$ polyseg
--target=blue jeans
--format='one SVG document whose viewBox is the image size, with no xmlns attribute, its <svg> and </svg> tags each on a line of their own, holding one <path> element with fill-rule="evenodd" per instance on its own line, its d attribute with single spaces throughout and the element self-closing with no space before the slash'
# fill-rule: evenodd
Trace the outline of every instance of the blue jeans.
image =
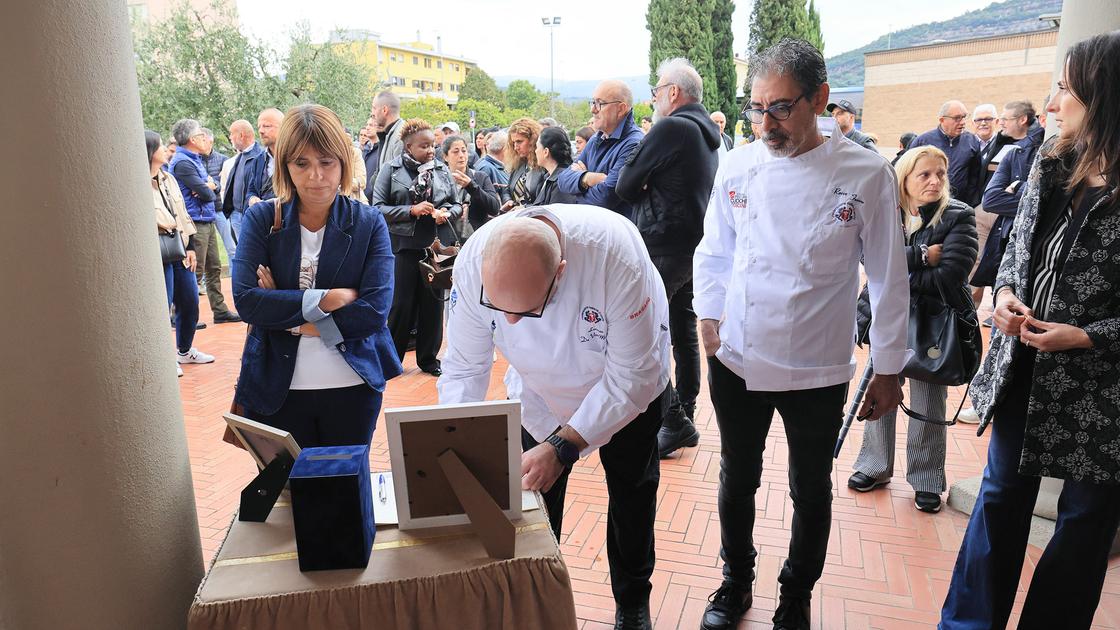
<svg viewBox="0 0 1120 630">
<path fill-rule="evenodd" d="M 1020 577 L 1040 478 L 1017 474 L 1023 443 L 1034 353 L 1023 349 L 1017 359 L 1008 393 L 996 409 L 983 480 L 956 563 L 939 626 L 943 630 L 974 630 L 1006 627 Z M 1104 582 L 1110 548 L 1120 525 L 1120 486 L 1066 480 L 1059 499 L 1055 533 L 1037 565 L 1026 597 L 1019 629 L 1089 629 Z"/>
<path fill-rule="evenodd" d="M 175 316 L 174 321 L 176 332 L 177 350 L 182 353 L 188 352 L 192 346 L 199 315 L 198 287 L 195 273 L 184 267 L 180 261 L 164 265 L 164 274 L 168 305 L 175 305 Z"/>
<path fill-rule="evenodd" d="M 289 432 L 301 448 L 325 446 L 356 445 L 367 445 L 371 442 L 382 401 L 382 394 L 365 384 L 347 387 L 312 390 L 289 390 L 284 403 L 276 413 L 267 416 L 246 408 L 246 414 L 249 418 Z"/>
<path fill-rule="evenodd" d="M 235 246 L 241 232 L 241 226 L 244 214 L 244 212 L 235 210 L 231 214 L 229 221 L 232 235 L 233 235 Z M 234 250 L 229 250 L 229 258 L 231 262 L 234 257 Z"/>
<path fill-rule="evenodd" d="M 219 235 L 226 250 L 230 261 L 234 259 L 236 248 L 236 243 L 231 232 L 232 226 L 231 222 L 232 216 L 228 218 L 220 210 L 215 213 L 215 224 L 217 227 Z"/>
</svg>

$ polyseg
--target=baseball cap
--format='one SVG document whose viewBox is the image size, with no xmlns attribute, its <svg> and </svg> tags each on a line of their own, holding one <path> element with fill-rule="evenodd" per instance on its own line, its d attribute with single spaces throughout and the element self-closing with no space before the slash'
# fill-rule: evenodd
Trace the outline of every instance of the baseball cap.
<svg viewBox="0 0 1120 630">
<path fill-rule="evenodd" d="M 456 134 L 460 133 L 460 128 L 457 123 L 452 121 L 448 121 L 439 126 L 440 129 L 445 129 L 449 128 Z"/>
<path fill-rule="evenodd" d="M 838 108 L 853 114 L 857 114 L 857 108 L 848 100 L 842 99 L 837 102 L 828 104 L 826 108 L 829 113 Z"/>
</svg>

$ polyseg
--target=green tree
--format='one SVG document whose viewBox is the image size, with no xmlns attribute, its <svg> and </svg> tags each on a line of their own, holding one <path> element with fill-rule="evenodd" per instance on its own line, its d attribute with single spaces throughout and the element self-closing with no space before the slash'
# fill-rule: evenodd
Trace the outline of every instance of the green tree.
<svg viewBox="0 0 1120 630">
<path fill-rule="evenodd" d="M 420 98 L 402 101 L 400 117 L 406 120 L 414 118 L 420 118 L 435 126 L 447 121 L 453 117 L 453 113 L 446 102 L 442 99 L 437 97 L 420 97 Z"/>
<path fill-rule="evenodd" d="M 735 118 L 738 108 L 736 103 L 737 79 L 735 66 L 734 35 L 732 28 L 732 17 L 735 7 L 734 0 L 712 0 L 711 27 L 713 40 L 712 49 L 712 66 L 716 90 L 712 92 L 705 91 L 704 102 L 709 111 L 723 111 L 729 119 Z"/>
<path fill-rule="evenodd" d="M 806 40 L 820 48 L 823 44 L 823 37 L 820 32 L 819 16 L 812 1 L 807 9 L 805 0 L 756 0 L 750 19 L 750 29 L 748 41 L 748 54 L 753 56 L 772 46 L 783 38 L 797 38 Z M 750 88 L 749 84 L 744 86 L 744 91 L 749 95 Z"/>
<path fill-rule="evenodd" d="M 346 49 L 327 45 L 316 45 L 311 42 L 309 28 L 305 22 L 294 31 L 288 56 L 284 63 L 285 89 L 297 103 L 314 102 L 330 108 L 338 114 L 344 125 L 355 131 L 363 126 L 369 115 L 371 101 L 376 85 L 372 79 L 373 72 Z"/>
<path fill-rule="evenodd" d="M 713 58 L 713 48 L 712 17 L 715 0 L 650 0 L 647 12 L 647 29 L 650 33 L 650 48 L 649 57 L 651 85 L 657 85 L 657 67 L 668 58 L 681 57 L 687 58 L 703 78 L 703 89 L 706 96 L 719 94 Z"/>
<path fill-rule="evenodd" d="M 501 90 L 490 76 L 480 68 L 470 68 L 467 73 L 459 92 L 459 100 L 470 100 L 486 102 L 498 108 L 505 107 L 505 98 Z"/>
<path fill-rule="evenodd" d="M 648 116 L 652 117 L 653 113 L 653 109 L 651 104 L 647 102 L 639 102 L 634 105 L 633 110 L 634 123 L 640 125 L 641 119 L 643 117 Z"/>
<path fill-rule="evenodd" d="M 501 110 L 495 104 L 485 101 L 460 98 L 450 118 L 458 123 L 462 132 L 468 135 L 469 129 L 470 112 L 475 111 L 476 129 L 488 127 L 501 124 L 503 117 Z"/>
<path fill-rule="evenodd" d="M 506 104 L 509 109 L 514 109 L 529 110 L 539 101 L 542 96 L 540 92 L 533 84 L 526 80 L 515 80 L 509 84 L 506 90 Z"/>
</svg>

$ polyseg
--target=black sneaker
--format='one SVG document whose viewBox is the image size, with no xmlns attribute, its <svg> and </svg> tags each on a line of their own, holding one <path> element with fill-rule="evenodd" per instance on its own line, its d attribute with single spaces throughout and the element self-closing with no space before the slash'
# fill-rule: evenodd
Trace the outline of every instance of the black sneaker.
<svg viewBox="0 0 1120 630">
<path fill-rule="evenodd" d="M 861 472 L 856 471 L 848 480 L 848 487 L 859 492 L 868 492 L 878 487 L 884 486 L 888 484 L 890 480 L 877 480 Z"/>
<path fill-rule="evenodd" d="M 941 510 L 942 502 L 939 494 L 930 492 L 917 491 L 915 494 L 915 505 L 918 510 L 929 513 L 937 513 Z"/>
<path fill-rule="evenodd" d="M 739 582 L 725 579 L 719 588 L 710 597 L 702 619 L 701 630 L 723 630 L 736 628 L 741 618 L 752 605 L 753 597 L 750 584 L 743 584 Z"/>
<path fill-rule="evenodd" d="M 663 424 L 657 435 L 659 457 L 663 459 L 681 448 L 698 446 L 699 434 L 693 422 L 684 414 L 683 409 L 672 410 L 663 420 Z"/>
<path fill-rule="evenodd" d="M 783 595 L 779 597 L 779 602 L 773 618 L 774 630 L 810 630 L 810 598 L 804 598 L 788 597 Z"/>
<path fill-rule="evenodd" d="M 652 625 L 648 603 L 639 606 L 622 608 L 620 606 L 616 611 L 616 615 L 614 627 L 615 630 L 652 630 Z"/>
<path fill-rule="evenodd" d="M 226 323 L 232 323 L 241 322 L 242 320 L 239 315 L 231 311 L 224 313 L 215 315 L 213 319 L 215 324 Z"/>
</svg>

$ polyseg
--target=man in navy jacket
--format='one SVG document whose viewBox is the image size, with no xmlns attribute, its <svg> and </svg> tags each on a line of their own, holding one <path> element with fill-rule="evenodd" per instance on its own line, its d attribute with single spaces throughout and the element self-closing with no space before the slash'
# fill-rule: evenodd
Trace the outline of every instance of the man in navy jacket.
<svg viewBox="0 0 1120 630">
<path fill-rule="evenodd" d="M 939 126 L 918 136 L 908 147 L 912 148 L 927 145 L 935 146 L 945 152 L 949 160 L 949 175 L 952 197 L 973 206 L 978 204 L 983 191 L 980 168 L 981 152 L 979 139 L 973 134 L 964 130 L 968 115 L 968 111 L 960 101 L 948 101 L 942 105 L 939 111 Z"/>
<path fill-rule="evenodd" d="M 559 191 L 579 197 L 579 203 L 599 206 L 632 218 L 632 207 L 618 196 L 615 189 L 620 172 L 627 158 L 644 136 L 641 130 L 634 122 L 632 109 L 633 97 L 631 90 L 622 81 L 608 80 L 599 84 L 590 101 L 594 127 L 597 133 L 590 139 L 580 155 L 581 160 L 557 175 Z"/>
<path fill-rule="evenodd" d="M 262 111 L 258 117 L 258 131 L 261 143 L 265 150 L 255 156 L 246 156 L 242 167 L 246 175 L 245 179 L 244 208 L 249 207 L 260 201 L 271 199 L 275 197 L 272 187 L 272 177 L 275 167 L 273 159 L 275 145 L 284 116 L 278 109 L 270 108 Z"/>
</svg>

